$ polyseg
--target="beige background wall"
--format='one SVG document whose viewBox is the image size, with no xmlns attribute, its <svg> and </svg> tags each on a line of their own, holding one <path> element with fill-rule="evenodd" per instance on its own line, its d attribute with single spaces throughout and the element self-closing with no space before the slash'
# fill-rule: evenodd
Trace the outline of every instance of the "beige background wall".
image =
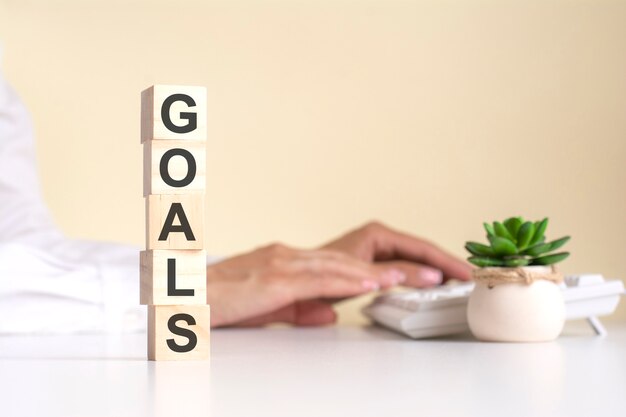
<svg viewBox="0 0 626 417">
<path fill-rule="evenodd" d="M 38 154 L 45 195 L 58 223 L 72 237 L 114 240 L 142 245 L 141 148 L 139 144 L 139 91 L 153 83 L 205 84 L 209 90 L 208 199 L 208 249 L 214 254 L 232 254 L 275 239 L 303 247 L 313 246 L 372 218 L 432 239 L 461 256 L 465 239 L 482 239 L 481 221 L 519 214 L 533 218 L 551 216 L 550 237 L 571 234 L 572 258 L 561 265 L 566 272 L 600 271 L 609 276 L 626 278 L 626 165 L 626 1 L 195 1 L 88 1 L 0 0 L 0 40 L 4 45 L 4 71 L 32 111 L 37 133 Z M 354 301 L 344 308 L 343 320 L 357 320 Z M 626 320 L 626 305 L 623 301 L 619 316 Z"/>
</svg>

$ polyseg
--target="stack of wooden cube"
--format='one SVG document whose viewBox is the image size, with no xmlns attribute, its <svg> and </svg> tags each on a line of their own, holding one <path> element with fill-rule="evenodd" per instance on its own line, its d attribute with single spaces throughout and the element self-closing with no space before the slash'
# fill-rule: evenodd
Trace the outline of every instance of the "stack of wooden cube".
<svg viewBox="0 0 626 417">
<path fill-rule="evenodd" d="M 206 254 L 204 246 L 204 212 L 207 120 L 206 89 L 201 87 L 154 85 L 141 93 L 141 140 L 144 152 L 144 193 L 146 208 L 146 250 L 140 253 L 141 304 L 148 305 L 148 360 L 209 359 L 210 311 L 206 297 Z"/>
</svg>

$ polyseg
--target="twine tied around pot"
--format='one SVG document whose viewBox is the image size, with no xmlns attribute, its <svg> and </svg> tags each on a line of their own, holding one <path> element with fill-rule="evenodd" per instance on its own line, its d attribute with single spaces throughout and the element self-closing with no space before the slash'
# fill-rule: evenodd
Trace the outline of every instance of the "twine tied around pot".
<svg viewBox="0 0 626 417">
<path fill-rule="evenodd" d="M 557 271 L 553 264 L 548 271 L 537 272 L 521 267 L 508 268 L 490 267 L 480 268 L 473 270 L 473 278 L 478 282 L 486 282 L 489 289 L 499 284 L 512 283 L 520 283 L 529 285 L 538 280 L 545 280 L 560 284 L 563 280 L 563 275 Z"/>
</svg>

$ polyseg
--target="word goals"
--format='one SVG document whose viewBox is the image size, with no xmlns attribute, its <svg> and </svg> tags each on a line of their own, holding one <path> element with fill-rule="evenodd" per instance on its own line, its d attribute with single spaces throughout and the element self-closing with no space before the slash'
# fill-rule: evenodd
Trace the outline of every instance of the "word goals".
<svg viewBox="0 0 626 417">
<path fill-rule="evenodd" d="M 204 205 L 206 157 L 206 89 L 202 87 L 154 85 L 141 93 L 141 141 L 144 153 L 144 176 L 143 191 L 146 207 L 146 249 L 140 253 L 140 303 L 148 306 L 148 360 L 209 359 L 210 309 L 206 301 L 206 253 L 204 249 Z"/>
</svg>

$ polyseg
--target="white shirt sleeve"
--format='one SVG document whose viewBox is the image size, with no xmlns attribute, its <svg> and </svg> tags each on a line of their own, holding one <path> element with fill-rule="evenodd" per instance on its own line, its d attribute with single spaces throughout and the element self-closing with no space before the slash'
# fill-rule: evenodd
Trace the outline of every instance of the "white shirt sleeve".
<svg viewBox="0 0 626 417">
<path fill-rule="evenodd" d="M 139 248 L 118 244 L 67 239 L 55 225 L 42 197 L 36 169 L 32 123 L 25 107 L 0 74 L 0 333 L 34 333 L 110 332 L 143 331 L 146 326 L 146 307 L 139 305 Z"/>
<path fill-rule="evenodd" d="M 139 281 L 138 248 L 116 244 L 72 240 L 65 237 L 55 225 L 43 200 L 37 175 L 32 124 L 24 105 L 0 75 L 0 333 L 31 333 L 106 332 L 136 331 L 145 329 L 145 306 L 139 305 Z"/>
</svg>

